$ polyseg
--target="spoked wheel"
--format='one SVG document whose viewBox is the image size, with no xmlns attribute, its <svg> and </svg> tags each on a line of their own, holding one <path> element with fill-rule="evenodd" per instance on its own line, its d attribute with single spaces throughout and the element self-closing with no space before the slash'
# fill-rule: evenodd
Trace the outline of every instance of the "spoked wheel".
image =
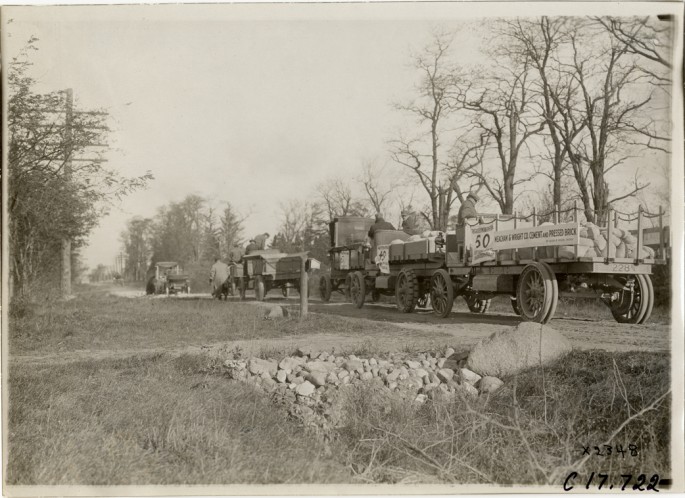
<svg viewBox="0 0 685 498">
<path fill-rule="evenodd" d="M 627 275 L 625 276 L 615 276 L 616 280 L 624 284 L 627 288 L 619 292 L 619 299 L 609 304 L 612 314 L 618 323 L 643 324 L 651 314 L 654 302 L 654 294 L 651 279 L 648 275 Z"/>
<path fill-rule="evenodd" d="M 434 313 L 438 316 L 442 318 L 449 316 L 453 307 L 454 299 L 454 291 L 452 282 L 446 270 L 440 269 L 433 273 L 430 283 L 430 297 Z"/>
<path fill-rule="evenodd" d="M 406 313 L 412 312 L 416 306 L 418 298 L 418 282 L 415 274 L 413 270 L 402 270 L 398 276 L 396 286 L 396 303 L 399 310 Z"/>
<path fill-rule="evenodd" d="M 351 279 L 349 290 L 350 294 L 350 298 L 355 307 L 362 308 L 364 303 L 366 294 L 365 283 L 364 277 L 362 273 L 357 271 L 351 275 Z"/>
<path fill-rule="evenodd" d="M 332 286 L 330 278 L 328 275 L 321 275 L 319 282 L 319 288 L 320 296 L 323 302 L 329 302 L 331 297 L 332 291 Z"/>
<path fill-rule="evenodd" d="M 558 288 L 556 285 L 556 280 L 554 276 L 544 264 L 537 263 L 532 263 L 525 267 L 518 280 L 517 291 L 517 304 L 521 311 L 521 316 L 524 321 L 530 321 L 540 323 L 546 323 L 552 318 L 558 296 Z"/>
<path fill-rule="evenodd" d="M 522 312 L 518 303 L 516 296 L 512 296 L 510 297 L 511 305 L 513 310 L 516 315 L 520 316 Z"/>
<path fill-rule="evenodd" d="M 463 296 L 470 311 L 473 313 L 477 313 L 482 314 L 486 313 L 490 306 L 491 299 L 484 299 L 478 298 L 476 293 L 471 292 Z"/>
<path fill-rule="evenodd" d="M 254 282 L 255 296 L 258 301 L 263 301 L 266 293 L 264 279 L 260 276 L 256 276 Z"/>
<path fill-rule="evenodd" d="M 381 294 L 379 290 L 375 289 L 374 289 L 371 294 L 371 298 L 373 303 L 376 303 L 380 301 Z"/>
</svg>

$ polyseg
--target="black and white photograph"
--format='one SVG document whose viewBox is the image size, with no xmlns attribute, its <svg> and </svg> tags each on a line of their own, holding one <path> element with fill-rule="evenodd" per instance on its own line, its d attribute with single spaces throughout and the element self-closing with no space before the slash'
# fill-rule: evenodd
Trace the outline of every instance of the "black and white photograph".
<svg viewBox="0 0 685 498">
<path fill-rule="evenodd" d="M 684 492 L 683 189 L 683 14 L 680 2 L 424 2 L 105 5 L 20 5 L 0 7 L 0 73 L 2 84 L 2 338 L 3 496 L 577 493 L 644 494 Z"/>
</svg>

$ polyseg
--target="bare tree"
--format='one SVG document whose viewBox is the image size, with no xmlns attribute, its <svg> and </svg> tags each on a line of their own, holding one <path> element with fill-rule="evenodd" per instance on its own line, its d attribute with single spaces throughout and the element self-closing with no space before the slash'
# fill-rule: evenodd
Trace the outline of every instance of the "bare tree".
<svg viewBox="0 0 685 498">
<path fill-rule="evenodd" d="M 501 70 L 479 78 L 479 85 L 458 99 L 455 105 L 472 112 L 472 124 L 492 143 L 498 167 L 487 171 L 484 166 L 486 161 L 480 161 L 481 169 L 473 169 L 468 173 L 478 178 L 499 205 L 502 213 L 513 214 L 516 186 L 529 181 L 531 177 L 521 177 L 517 172 L 520 157 L 529 138 L 541 132 L 545 126 L 545 122 L 533 108 L 536 94 L 532 91 L 531 62 L 527 56 L 522 60 L 512 59 L 507 66 L 504 61 L 500 65 Z"/>
<path fill-rule="evenodd" d="M 390 199 L 390 196 L 397 186 L 396 182 L 386 180 L 389 175 L 385 165 L 380 165 L 375 161 L 368 161 L 363 164 L 361 177 L 358 179 L 367 194 L 368 201 L 374 212 L 383 212 L 384 207 Z"/>
<path fill-rule="evenodd" d="M 340 178 L 333 178 L 320 183 L 317 188 L 317 192 L 325 205 L 329 216 L 331 220 L 337 216 L 367 216 L 367 210 L 363 203 L 355 197 L 349 182 Z"/>
<path fill-rule="evenodd" d="M 417 88 L 418 98 L 408 104 L 396 105 L 396 108 L 415 116 L 419 124 L 428 128 L 427 132 L 417 138 L 408 139 L 404 137 L 391 141 L 391 157 L 398 164 L 407 168 L 415 174 L 428 196 L 430 205 L 428 219 L 429 224 L 435 229 L 446 229 L 450 208 L 453 202 L 452 194 L 453 176 L 452 172 L 446 170 L 447 161 L 446 152 L 441 151 L 442 141 L 447 130 L 446 122 L 455 109 L 451 104 L 469 85 L 467 81 L 461 77 L 462 70 L 449 61 L 449 53 L 452 36 L 443 32 L 435 32 L 431 42 L 420 54 L 414 57 L 413 64 L 421 76 L 420 82 Z M 428 144 L 424 143 L 427 136 Z"/>
<path fill-rule="evenodd" d="M 672 16 L 650 16 L 648 17 L 594 17 L 593 19 L 599 24 L 632 54 L 636 55 L 646 60 L 668 69 L 672 69 L 671 53 L 673 29 L 674 25 Z M 670 84 L 671 80 L 670 73 L 660 73 L 643 66 L 642 69 L 652 76 L 657 83 Z"/>
<path fill-rule="evenodd" d="M 638 62 L 638 57 L 632 54 L 628 46 L 613 39 L 600 39 L 594 23 L 574 21 L 570 24 L 568 32 L 569 62 L 559 64 L 559 72 L 571 77 L 574 83 L 561 95 L 551 92 L 556 108 L 564 118 L 563 125 L 555 124 L 568 148 L 568 156 L 584 205 L 586 218 L 595 221 L 603 219 L 610 204 L 635 195 L 649 185 L 640 183 L 636 174 L 632 186 L 611 197 L 607 175 L 641 150 L 652 149 L 668 152 L 667 146 L 668 138 L 658 132 L 658 121 L 652 117 L 655 113 L 654 87 Z"/>
</svg>

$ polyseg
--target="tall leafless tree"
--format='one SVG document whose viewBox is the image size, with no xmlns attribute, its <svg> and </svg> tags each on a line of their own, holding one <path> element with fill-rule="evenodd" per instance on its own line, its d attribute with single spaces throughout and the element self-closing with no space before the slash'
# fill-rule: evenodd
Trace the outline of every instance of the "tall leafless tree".
<svg viewBox="0 0 685 498">
<path fill-rule="evenodd" d="M 452 35 L 437 30 L 433 35 L 432 41 L 421 53 L 414 57 L 413 64 L 420 75 L 420 81 L 416 89 L 419 96 L 409 104 L 399 104 L 395 107 L 414 116 L 424 131 L 415 138 L 401 137 L 391 142 L 391 157 L 398 164 L 407 168 L 414 173 L 428 196 L 430 206 L 427 218 L 432 228 L 446 230 L 450 207 L 453 202 L 453 174 L 446 169 L 448 151 L 441 148 L 447 132 L 446 124 L 455 110 L 451 103 L 470 85 L 462 76 L 462 71 L 450 61 L 449 57 Z"/>
</svg>

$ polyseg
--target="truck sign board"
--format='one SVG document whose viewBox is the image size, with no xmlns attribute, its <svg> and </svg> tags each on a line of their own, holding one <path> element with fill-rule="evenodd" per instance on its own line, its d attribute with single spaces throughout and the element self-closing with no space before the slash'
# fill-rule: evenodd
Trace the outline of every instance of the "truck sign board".
<svg viewBox="0 0 685 498">
<path fill-rule="evenodd" d="M 579 244 L 579 225 L 575 223 L 566 223 L 519 228 L 507 230 L 495 230 L 495 222 L 471 226 L 467 225 L 465 232 L 465 245 L 471 252 L 473 265 L 486 261 L 491 261 L 495 259 L 495 251 L 509 249 L 549 246 L 574 245 Z"/>
</svg>

